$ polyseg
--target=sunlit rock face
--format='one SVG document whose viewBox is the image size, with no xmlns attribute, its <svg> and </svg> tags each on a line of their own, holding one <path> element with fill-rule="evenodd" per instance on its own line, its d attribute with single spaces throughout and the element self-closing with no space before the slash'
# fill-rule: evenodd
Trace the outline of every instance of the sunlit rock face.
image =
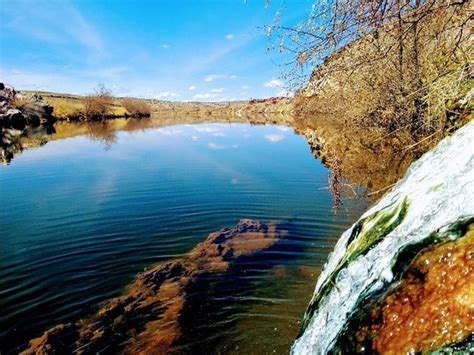
<svg viewBox="0 0 474 355">
<path fill-rule="evenodd" d="M 446 138 L 412 165 L 404 176 L 374 207 L 369 210 L 348 230 L 342 235 L 317 283 L 314 295 L 305 315 L 302 331 L 291 350 L 295 354 L 354 353 L 399 353 L 436 352 L 445 349 L 468 351 L 473 347 L 474 321 L 474 261 L 473 233 L 474 213 L 474 125 L 472 121 L 450 137 Z"/>
</svg>

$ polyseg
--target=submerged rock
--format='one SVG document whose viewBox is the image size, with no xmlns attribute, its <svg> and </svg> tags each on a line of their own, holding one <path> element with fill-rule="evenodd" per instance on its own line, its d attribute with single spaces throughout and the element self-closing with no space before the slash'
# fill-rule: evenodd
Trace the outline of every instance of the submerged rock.
<svg viewBox="0 0 474 355">
<path fill-rule="evenodd" d="M 295 354 L 355 353 L 407 353 L 440 351 L 444 348 L 469 350 L 473 347 L 474 321 L 474 251 L 472 226 L 474 222 L 474 121 L 450 136 L 412 165 L 403 178 L 373 207 L 342 235 L 317 283 L 314 295 L 305 314 L 302 331 L 291 351 Z"/>
<path fill-rule="evenodd" d="M 193 293 L 193 288 L 199 279 L 213 272 L 225 272 L 239 258 L 269 247 L 287 233 L 278 229 L 276 223 L 263 223 L 251 220 L 243 220 L 233 228 L 225 228 L 212 234 L 183 257 L 170 261 L 161 263 L 138 275 L 135 281 L 128 286 L 124 295 L 110 300 L 90 319 L 77 323 L 61 324 L 44 333 L 41 337 L 31 340 L 23 354 L 88 353 L 100 353 L 105 351 L 109 353 L 123 352 L 132 354 L 143 353 L 165 354 L 181 336 L 180 315 L 187 301 L 187 295 Z"/>
</svg>

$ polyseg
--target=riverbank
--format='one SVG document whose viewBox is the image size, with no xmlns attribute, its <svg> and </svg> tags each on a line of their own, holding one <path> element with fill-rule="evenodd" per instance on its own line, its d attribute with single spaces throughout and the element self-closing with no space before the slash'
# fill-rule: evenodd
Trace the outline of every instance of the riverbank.
<svg viewBox="0 0 474 355">
<path fill-rule="evenodd" d="M 293 108 L 293 97 L 276 97 L 264 99 L 244 101 L 218 102 L 184 102 L 137 98 L 115 97 L 111 97 L 111 101 L 108 112 L 96 120 L 104 120 L 117 118 L 140 117 L 147 117 L 151 115 L 171 118 L 188 116 L 196 118 L 209 117 L 247 117 L 253 115 L 261 116 L 282 115 L 286 116 L 291 115 Z M 41 91 L 20 91 L 30 95 L 41 95 L 47 103 L 54 108 L 54 115 L 57 120 L 73 122 L 76 121 L 89 121 L 85 113 L 87 96 L 76 95 Z M 123 104 L 124 100 L 133 100 L 140 102 L 149 107 L 149 114 L 145 115 L 134 115 L 128 111 Z M 271 117 L 267 120 L 271 123 Z"/>
</svg>

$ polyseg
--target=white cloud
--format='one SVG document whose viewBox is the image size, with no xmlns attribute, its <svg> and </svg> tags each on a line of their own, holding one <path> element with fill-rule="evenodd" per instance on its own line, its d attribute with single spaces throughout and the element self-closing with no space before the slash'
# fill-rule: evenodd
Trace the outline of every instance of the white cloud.
<svg viewBox="0 0 474 355">
<path fill-rule="evenodd" d="M 250 86 L 246 85 L 245 85 L 241 86 L 242 91 L 243 90 L 247 90 L 250 89 Z"/>
<path fill-rule="evenodd" d="M 156 99 L 168 98 L 172 98 L 177 97 L 180 95 L 172 92 L 166 91 L 164 92 L 160 92 L 153 95 Z"/>
<path fill-rule="evenodd" d="M 195 135 L 193 135 L 192 137 L 191 135 L 191 140 L 194 141 L 198 141 L 199 139 L 199 137 Z"/>
<path fill-rule="evenodd" d="M 190 86 L 189 86 L 188 90 L 190 91 L 194 91 L 196 88 L 196 86 L 192 85 Z"/>
<path fill-rule="evenodd" d="M 160 47 L 164 49 L 168 49 L 171 48 L 171 45 L 167 44 L 162 44 Z"/>
<path fill-rule="evenodd" d="M 269 135 L 265 135 L 265 139 L 270 142 L 275 143 L 280 141 L 284 139 L 284 135 L 278 134 L 267 134 Z"/>
<path fill-rule="evenodd" d="M 225 39 L 229 40 L 233 40 L 235 37 L 235 35 L 231 33 L 230 33 L 226 35 L 225 34 Z"/>
<path fill-rule="evenodd" d="M 237 75 L 232 75 L 228 77 L 231 79 L 236 79 L 237 77 Z"/>
<path fill-rule="evenodd" d="M 210 92 L 213 93 L 222 93 L 224 90 L 224 88 L 213 88 L 215 89 L 211 89 Z"/>
<path fill-rule="evenodd" d="M 283 82 L 281 80 L 273 78 L 274 79 L 269 80 L 268 82 L 264 83 L 264 87 L 269 88 L 281 88 L 283 86 Z"/>
</svg>

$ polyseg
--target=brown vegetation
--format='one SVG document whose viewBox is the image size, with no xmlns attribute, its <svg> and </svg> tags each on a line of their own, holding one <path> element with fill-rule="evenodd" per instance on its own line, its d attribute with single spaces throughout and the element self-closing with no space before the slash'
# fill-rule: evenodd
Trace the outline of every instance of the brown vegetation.
<svg viewBox="0 0 474 355">
<path fill-rule="evenodd" d="M 16 94 L 13 98 L 11 105 L 12 107 L 17 109 L 22 110 L 27 106 L 31 104 L 35 103 L 35 101 L 33 97 L 25 95 Z"/>
<path fill-rule="evenodd" d="M 279 30 L 282 47 L 294 53 L 294 69 L 304 64 L 315 68 L 308 83 L 295 97 L 296 110 L 300 115 L 332 114 L 337 118 L 368 127 L 381 127 L 390 132 L 406 130 L 412 139 L 427 136 L 441 137 L 452 125 L 460 126 L 465 118 L 472 114 L 473 105 L 468 93 L 474 86 L 472 67 L 472 0 L 449 1 L 427 0 L 350 0 L 344 2 L 332 1 L 316 4 L 308 19 L 295 28 L 276 26 L 269 29 Z M 298 80 L 302 78 L 291 70 L 288 78 Z"/>
<path fill-rule="evenodd" d="M 151 113 L 151 105 L 147 102 L 146 101 L 137 99 L 126 98 L 121 101 L 122 105 L 127 111 L 130 115 L 139 117 L 144 116 L 149 116 Z"/>
<path fill-rule="evenodd" d="M 94 94 L 89 95 L 84 98 L 84 114 L 87 119 L 99 119 L 108 114 L 113 103 L 113 98 L 110 90 L 109 90 L 103 85 L 99 85 L 98 89 L 96 89 Z"/>
</svg>

